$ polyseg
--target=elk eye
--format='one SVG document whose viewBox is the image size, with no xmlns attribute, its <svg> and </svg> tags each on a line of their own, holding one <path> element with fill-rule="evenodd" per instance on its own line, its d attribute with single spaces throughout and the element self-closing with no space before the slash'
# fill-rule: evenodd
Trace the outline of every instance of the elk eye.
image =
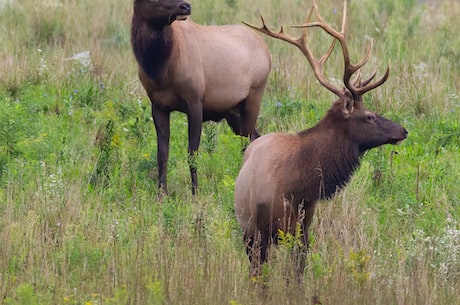
<svg viewBox="0 0 460 305">
<path fill-rule="evenodd" d="M 375 122 L 376 119 L 374 114 L 370 113 L 366 116 L 367 121 L 371 122 Z"/>
</svg>

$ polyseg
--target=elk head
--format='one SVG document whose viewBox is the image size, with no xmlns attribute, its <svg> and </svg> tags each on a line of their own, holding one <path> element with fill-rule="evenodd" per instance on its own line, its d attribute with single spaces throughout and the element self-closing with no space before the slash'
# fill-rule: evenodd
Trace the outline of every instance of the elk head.
<svg viewBox="0 0 460 305">
<path fill-rule="evenodd" d="M 191 5 L 183 0 L 134 0 L 134 10 L 140 13 L 143 19 L 155 26 L 160 26 L 169 25 L 176 20 L 185 20 L 191 13 Z"/>
</svg>

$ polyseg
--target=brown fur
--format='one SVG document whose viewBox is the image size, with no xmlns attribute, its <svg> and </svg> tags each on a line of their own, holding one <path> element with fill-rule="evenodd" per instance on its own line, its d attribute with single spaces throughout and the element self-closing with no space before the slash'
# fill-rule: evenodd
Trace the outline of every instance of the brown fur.
<svg viewBox="0 0 460 305">
<path fill-rule="evenodd" d="M 293 233 L 297 223 L 301 224 L 304 237 L 303 243 L 308 246 L 308 229 L 313 216 L 317 200 L 330 198 L 348 182 L 354 171 L 359 165 L 361 156 L 369 149 L 386 144 L 396 144 L 406 138 L 407 132 L 403 127 L 376 114 L 362 107 L 356 107 L 348 118 L 343 117 L 342 106 L 343 100 L 338 100 L 333 105 L 324 118 L 315 126 L 297 134 L 275 133 L 265 135 L 252 142 L 246 150 L 242 167 L 236 181 L 234 205 L 238 220 L 244 233 L 244 240 L 254 273 L 258 272 L 261 264 L 267 260 L 267 249 L 271 242 L 276 242 L 278 229 Z"/>
<path fill-rule="evenodd" d="M 298 40 L 282 31 L 275 33 L 268 29 L 262 17 L 263 26 L 254 28 L 268 35 L 288 42 L 298 47 L 309 61 L 317 78 L 324 87 L 336 94 L 339 98 L 331 107 L 322 120 L 313 127 L 295 134 L 277 133 L 268 134 L 259 138 L 250 144 L 246 150 L 242 167 L 236 181 L 234 203 L 237 219 L 243 231 L 246 250 L 251 263 L 251 273 L 255 275 L 259 274 L 261 265 L 267 260 L 267 252 L 271 243 L 276 243 L 279 230 L 293 234 L 298 223 L 302 230 L 304 248 L 298 261 L 299 271 L 303 272 L 308 244 L 308 230 L 313 217 L 317 200 L 330 198 L 345 186 L 360 163 L 360 159 L 367 150 L 386 144 L 400 144 L 407 136 L 407 131 L 402 126 L 366 109 L 363 104 L 362 95 L 384 83 L 388 77 L 389 68 L 380 80 L 373 82 L 375 74 L 366 80 L 350 82 L 351 76 L 369 59 L 370 49 L 365 58 L 357 65 L 351 65 L 345 40 L 346 2 L 344 8 L 343 31 L 337 32 L 324 22 L 314 3 L 304 28 L 320 27 L 340 42 L 345 62 L 344 81 L 345 88 L 337 88 L 328 81 L 322 73 L 322 67 L 334 48 L 334 42 L 320 61 L 316 59 L 306 43 L 307 29 Z M 313 11 L 320 22 L 309 22 Z"/>
<path fill-rule="evenodd" d="M 183 20 L 191 11 L 190 5 L 182 0 L 161 0 L 157 1 L 135 0 L 132 23 L 131 40 L 135 56 L 139 64 L 139 77 L 152 103 L 152 113 L 156 129 L 158 146 L 157 157 L 159 169 L 159 188 L 167 192 L 166 178 L 169 149 L 170 125 L 169 119 L 171 111 L 178 111 L 186 113 L 188 117 L 190 166 L 193 194 L 197 186 L 196 168 L 193 161 L 199 145 L 203 121 L 210 120 L 217 121 L 226 119 L 234 132 L 239 135 L 248 136 L 253 140 L 259 136 L 255 126 L 265 85 L 270 71 L 271 61 L 268 49 L 262 39 L 253 31 L 242 25 L 210 26 L 201 26 L 189 20 Z"/>
</svg>

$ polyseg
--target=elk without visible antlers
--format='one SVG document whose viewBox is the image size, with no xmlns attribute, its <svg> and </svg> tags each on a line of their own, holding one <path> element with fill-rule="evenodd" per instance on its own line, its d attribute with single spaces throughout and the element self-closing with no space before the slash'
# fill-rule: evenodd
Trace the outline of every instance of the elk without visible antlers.
<svg viewBox="0 0 460 305">
<path fill-rule="evenodd" d="M 350 60 L 346 40 L 346 1 L 344 2 L 342 29 L 338 32 L 325 22 L 319 13 L 315 2 L 312 7 L 305 24 L 296 27 L 304 28 L 302 34 L 298 39 L 285 33 L 282 27 L 279 32 L 270 31 L 262 18 L 262 27 L 249 26 L 263 33 L 294 45 L 300 49 L 312 67 L 315 75 L 319 82 L 338 97 L 326 114 L 314 127 L 294 134 L 273 133 L 262 136 L 250 144 L 245 151 L 244 162 L 237 178 L 234 197 L 234 207 L 238 221 L 243 231 L 244 241 L 251 265 L 251 275 L 260 274 L 260 267 L 267 259 L 267 252 L 270 244 L 276 243 L 279 230 L 293 233 L 298 224 L 302 227 L 304 247 L 298 265 L 299 271 L 303 271 L 308 243 L 308 230 L 311 223 L 317 201 L 333 197 L 336 192 L 345 186 L 360 163 L 360 159 L 367 150 L 386 144 L 400 144 L 407 136 L 407 131 L 398 124 L 364 108 L 362 98 L 363 94 L 381 85 L 388 79 L 389 68 L 382 78 L 374 82 L 375 74 L 363 81 L 358 77 L 352 82 L 351 77 L 368 61 L 372 48 L 372 43 L 363 60 L 353 65 Z M 336 45 L 335 40 L 340 43 L 344 60 L 343 88 L 336 87 L 324 76 L 323 67 Z M 308 28 L 319 27 L 334 38 L 326 54 L 318 60 L 313 54 L 307 43 Z M 313 13 L 316 17 L 316 21 L 310 21 Z"/>
<path fill-rule="evenodd" d="M 250 137 L 251 141 L 259 136 L 255 126 L 265 85 L 270 71 L 271 59 L 267 46 L 259 35 L 242 25 L 208 26 L 201 26 L 187 19 L 191 12 L 191 4 L 181 0 L 135 0 L 131 31 L 131 44 L 139 66 L 139 77 L 151 101 L 153 118 L 157 135 L 157 158 L 159 170 L 159 191 L 167 192 L 166 180 L 170 133 L 170 112 L 175 111 L 185 112 L 188 117 L 188 129 L 191 179 L 193 194 L 197 187 L 197 174 L 194 158 L 199 146 L 203 121 L 211 120 L 216 121 L 225 119 L 236 134 Z"/>
</svg>

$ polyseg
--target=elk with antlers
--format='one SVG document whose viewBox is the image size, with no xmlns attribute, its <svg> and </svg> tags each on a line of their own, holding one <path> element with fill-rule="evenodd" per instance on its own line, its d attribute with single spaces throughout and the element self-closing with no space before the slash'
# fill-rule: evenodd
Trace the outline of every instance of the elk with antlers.
<svg viewBox="0 0 460 305">
<path fill-rule="evenodd" d="M 342 29 L 338 32 L 323 20 L 314 1 L 305 24 L 295 27 L 304 28 L 300 38 L 295 38 L 285 33 L 282 27 L 279 32 L 270 31 L 261 16 L 263 27 L 249 26 L 265 34 L 292 44 L 300 49 L 312 67 L 316 77 L 323 86 L 338 96 L 338 100 L 334 102 L 324 117 L 313 127 L 295 134 L 273 133 L 262 136 L 250 144 L 245 151 L 244 162 L 237 178 L 234 197 L 234 207 L 238 221 L 243 231 L 245 247 L 251 264 L 251 275 L 260 274 L 260 267 L 267 259 L 267 251 L 271 243 L 276 243 L 279 230 L 293 233 L 299 224 L 302 230 L 304 247 L 298 266 L 303 272 L 308 244 L 308 231 L 318 200 L 331 198 L 339 190 L 344 187 L 360 164 L 360 159 L 367 150 L 386 144 L 399 144 L 406 138 L 408 133 L 405 128 L 365 108 L 362 97 L 367 92 L 383 84 L 388 79 L 389 67 L 381 79 L 373 82 L 376 73 L 366 80 L 351 80 L 352 76 L 368 61 L 372 48 L 371 44 L 363 60 L 355 64 L 351 63 L 345 37 L 346 19 L 346 1 L 344 1 Z M 344 59 L 343 89 L 335 86 L 323 75 L 323 66 L 334 49 L 335 41 L 339 41 Z M 318 27 L 333 37 L 333 42 L 324 56 L 317 60 L 307 44 L 308 28 Z M 314 12 L 318 21 L 310 21 Z"/>
</svg>

